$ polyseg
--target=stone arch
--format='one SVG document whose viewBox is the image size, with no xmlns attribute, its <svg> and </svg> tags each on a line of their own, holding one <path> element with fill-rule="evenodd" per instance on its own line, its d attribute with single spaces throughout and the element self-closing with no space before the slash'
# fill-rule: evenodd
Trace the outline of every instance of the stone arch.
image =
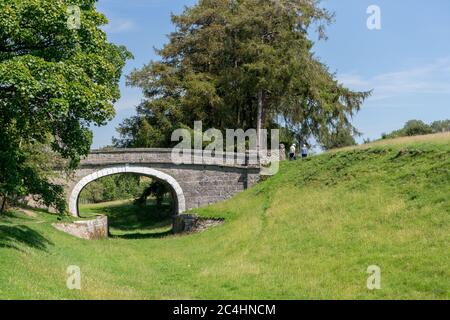
<svg viewBox="0 0 450 320">
<path fill-rule="evenodd" d="M 155 178 L 165 182 L 171 186 L 173 193 L 176 206 L 176 211 L 178 214 L 183 213 L 186 209 L 185 197 L 182 189 L 178 182 L 171 176 L 163 172 L 153 169 L 145 167 L 125 166 L 121 166 L 117 167 L 112 167 L 99 170 L 82 178 L 75 186 L 70 193 L 69 200 L 69 211 L 74 217 L 79 217 L 78 204 L 78 199 L 81 192 L 86 185 L 102 177 L 123 173 L 134 173 Z"/>
</svg>

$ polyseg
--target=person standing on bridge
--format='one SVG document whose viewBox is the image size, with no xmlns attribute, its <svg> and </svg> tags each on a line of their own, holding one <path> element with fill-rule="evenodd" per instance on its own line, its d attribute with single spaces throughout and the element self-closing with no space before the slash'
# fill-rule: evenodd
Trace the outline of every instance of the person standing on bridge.
<svg viewBox="0 0 450 320">
<path fill-rule="evenodd" d="M 292 160 L 296 160 L 296 145 L 294 142 L 290 148 L 289 157 L 290 162 Z"/>
</svg>

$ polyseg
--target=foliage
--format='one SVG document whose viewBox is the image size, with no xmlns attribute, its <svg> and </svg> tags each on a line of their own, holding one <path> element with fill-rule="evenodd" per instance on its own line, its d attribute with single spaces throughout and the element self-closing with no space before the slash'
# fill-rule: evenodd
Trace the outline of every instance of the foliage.
<svg viewBox="0 0 450 320">
<path fill-rule="evenodd" d="M 434 133 L 449 132 L 450 132 L 450 119 L 446 120 L 432 122 L 430 126 L 431 127 Z"/>
<path fill-rule="evenodd" d="M 141 196 L 137 199 L 135 200 L 136 204 L 142 205 L 146 204 L 147 200 L 147 198 L 151 196 L 155 197 L 156 201 L 156 205 L 157 207 L 161 207 L 164 199 L 166 195 L 170 193 L 170 187 L 165 183 L 161 181 L 157 180 L 155 180 L 142 192 Z"/>
<path fill-rule="evenodd" d="M 225 223 L 201 233 L 182 236 L 167 236 L 168 226 L 148 223 L 144 214 L 133 220 L 129 205 L 112 209 L 108 204 L 96 205 L 95 213 L 106 212 L 114 217 L 113 237 L 107 241 L 83 241 L 55 230 L 51 225 L 57 218 L 40 212 L 34 220 L 23 215 L 0 222 L 0 299 L 251 299 L 450 299 L 448 246 L 449 240 L 450 134 L 379 141 L 375 144 L 335 153 L 326 153 L 300 162 L 282 162 L 279 174 L 228 201 L 195 211 L 204 217 L 225 218 Z M 82 290 L 67 290 L 65 271 L 69 262 L 77 264 L 82 270 Z M 370 291 L 366 286 L 368 265 L 380 265 L 382 272 L 382 289 Z M 121 226 L 119 217 L 122 210 L 123 221 Z M 9 231 L 17 223 L 16 232 Z M 92 211 L 91 207 L 80 210 Z M 47 244 L 49 238 L 54 244 Z"/>
<path fill-rule="evenodd" d="M 10 198 L 30 194 L 35 194 L 41 197 L 47 205 L 56 205 L 61 212 L 64 208 L 61 198 L 62 188 L 54 184 L 37 168 L 40 164 L 33 163 L 33 152 L 37 147 L 46 146 L 53 152 L 68 160 L 66 164 L 68 168 L 74 168 L 81 157 L 89 152 L 93 136 L 88 128 L 92 125 L 102 125 L 114 116 L 113 102 L 120 97 L 118 83 L 125 60 L 131 56 L 125 49 L 107 42 L 106 34 L 98 27 L 107 23 L 105 16 L 95 10 L 95 0 L 0 0 L 0 134 L 1 138 L 0 173 L 0 195 Z M 69 18 L 68 4 L 78 5 L 81 12 L 81 24 L 79 29 L 69 28 L 68 22 Z"/>
<path fill-rule="evenodd" d="M 359 109 L 369 92 L 353 92 L 339 84 L 326 66 L 312 54 L 313 43 L 307 36 L 312 26 L 318 26 L 321 36 L 325 25 L 333 20 L 332 14 L 319 6 L 317 0 L 235 0 L 200 0 L 197 4 L 185 10 L 182 14 L 171 16 L 177 31 L 169 35 L 169 42 L 158 52 L 161 61 L 152 61 L 142 69 L 134 71 L 128 78 L 128 84 L 141 88 L 147 100 L 137 107 L 137 115 L 124 121 L 118 129 L 121 137 L 113 142 L 120 147 L 166 147 L 172 145 L 170 138 L 174 129 L 182 127 L 192 127 L 194 121 L 202 120 L 205 128 L 215 128 L 221 130 L 228 128 L 257 128 L 260 118 L 263 128 L 284 127 L 304 142 L 312 136 L 317 137 L 334 132 L 353 129 L 350 119 Z"/>
<path fill-rule="evenodd" d="M 125 200 L 140 197 L 141 195 L 147 187 L 151 180 L 150 179 L 133 174 L 117 174 L 119 175 L 114 175 L 103 177 L 87 185 L 82 191 L 80 195 L 80 203 L 96 203 L 119 200 Z"/>
<path fill-rule="evenodd" d="M 341 129 L 331 133 L 326 133 L 320 136 L 320 140 L 319 141 L 321 146 L 324 150 L 328 150 L 350 146 L 354 146 L 357 145 L 354 136 L 354 134 L 351 130 Z"/>
<path fill-rule="evenodd" d="M 423 135 L 435 133 L 450 132 L 450 120 L 436 121 L 429 125 L 420 120 L 411 120 L 405 123 L 403 128 L 392 132 L 389 134 L 383 134 L 382 139 L 394 138 L 399 137 L 410 136 Z"/>
</svg>

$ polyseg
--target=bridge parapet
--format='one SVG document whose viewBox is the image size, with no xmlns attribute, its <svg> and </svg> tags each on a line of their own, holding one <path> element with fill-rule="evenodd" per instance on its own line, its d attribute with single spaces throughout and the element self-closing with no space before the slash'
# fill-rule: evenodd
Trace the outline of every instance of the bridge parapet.
<svg viewBox="0 0 450 320">
<path fill-rule="evenodd" d="M 240 168 L 244 167 L 255 168 L 259 167 L 258 158 L 256 153 L 234 153 L 218 152 L 212 155 L 200 150 L 184 151 L 182 158 L 182 163 L 175 162 L 172 156 L 173 149 L 164 149 L 158 148 L 144 149 L 120 149 L 98 150 L 93 150 L 89 155 L 81 161 L 81 166 L 93 166 L 113 164 L 174 164 L 187 164 L 213 166 L 234 167 Z"/>
</svg>

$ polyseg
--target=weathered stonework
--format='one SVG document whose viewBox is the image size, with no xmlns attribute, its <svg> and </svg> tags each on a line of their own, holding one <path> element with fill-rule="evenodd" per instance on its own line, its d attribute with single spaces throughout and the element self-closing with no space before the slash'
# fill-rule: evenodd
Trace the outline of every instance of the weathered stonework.
<svg viewBox="0 0 450 320">
<path fill-rule="evenodd" d="M 79 238 L 89 240 L 100 239 L 104 239 L 108 238 L 109 232 L 108 220 L 107 216 L 102 216 L 93 220 L 79 221 L 72 223 L 56 223 L 52 225 L 59 230 Z"/>
<path fill-rule="evenodd" d="M 173 225 L 172 232 L 176 234 L 182 233 L 185 232 L 190 232 L 194 230 L 198 221 L 198 217 L 194 215 L 178 215 L 173 217 Z"/>
<path fill-rule="evenodd" d="M 60 179 L 65 185 L 70 214 L 78 216 L 77 200 L 82 189 L 91 182 L 101 177 L 121 173 L 135 173 L 155 178 L 164 181 L 171 187 L 177 207 L 175 214 L 183 213 L 184 211 L 215 203 L 229 198 L 242 191 L 252 186 L 260 180 L 260 166 L 242 165 L 230 165 L 206 164 L 208 160 L 203 163 L 191 164 L 176 164 L 172 162 L 171 149 L 121 149 L 106 151 L 93 151 L 87 158 L 82 160 L 80 166 L 71 177 Z"/>
<path fill-rule="evenodd" d="M 185 214 L 181 214 L 183 215 L 178 215 L 173 217 L 173 225 L 172 232 L 175 234 L 195 232 L 201 232 L 215 226 L 222 224 L 225 221 L 222 219 L 216 219 L 200 218 L 194 214 L 189 215 Z"/>
</svg>

